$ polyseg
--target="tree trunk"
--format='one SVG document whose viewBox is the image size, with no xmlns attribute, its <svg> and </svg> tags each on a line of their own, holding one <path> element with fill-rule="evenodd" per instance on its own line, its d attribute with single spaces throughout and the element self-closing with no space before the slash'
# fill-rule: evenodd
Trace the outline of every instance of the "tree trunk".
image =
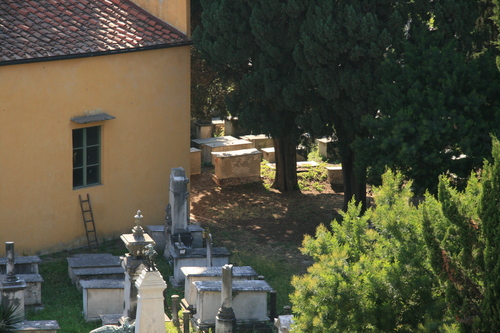
<svg viewBox="0 0 500 333">
<path fill-rule="evenodd" d="M 296 168 L 296 145 L 297 147 L 296 141 L 289 138 L 273 138 L 275 151 L 276 171 L 275 179 L 272 187 L 282 192 L 299 190 Z"/>
<path fill-rule="evenodd" d="M 354 196 L 356 203 L 362 203 L 362 212 L 366 211 L 366 181 L 364 176 L 361 180 L 356 174 L 355 169 L 355 154 L 350 147 L 345 147 L 347 148 L 342 149 L 343 153 L 341 157 L 342 163 L 343 183 L 344 191 L 344 195 L 343 210 L 347 212 L 348 204 Z"/>
</svg>

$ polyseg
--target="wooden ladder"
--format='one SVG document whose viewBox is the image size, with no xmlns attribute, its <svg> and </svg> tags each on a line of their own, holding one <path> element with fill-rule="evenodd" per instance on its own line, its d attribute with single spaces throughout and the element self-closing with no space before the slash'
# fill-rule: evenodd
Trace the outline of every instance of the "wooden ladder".
<svg viewBox="0 0 500 333">
<path fill-rule="evenodd" d="M 81 195 L 79 195 L 80 204 L 85 228 L 88 245 L 89 252 L 92 252 L 92 249 L 98 250 L 98 243 L 95 225 L 91 204 L 89 195 L 87 192 L 87 198 L 83 200 Z"/>
</svg>

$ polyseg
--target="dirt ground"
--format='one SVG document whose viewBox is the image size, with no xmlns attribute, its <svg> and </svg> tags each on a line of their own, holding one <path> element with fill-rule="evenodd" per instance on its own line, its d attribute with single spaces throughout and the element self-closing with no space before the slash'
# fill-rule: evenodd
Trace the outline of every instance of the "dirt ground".
<svg viewBox="0 0 500 333">
<path fill-rule="evenodd" d="M 191 213 L 193 218 L 204 227 L 209 229 L 213 236 L 215 246 L 225 246 L 233 252 L 240 250 L 260 252 L 291 264 L 302 267 L 298 272 L 305 272 L 305 268 L 310 264 L 310 260 L 301 254 L 299 249 L 305 234 L 314 235 L 317 225 L 322 224 L 329 225 L 342 207 L 343 197 L 343 192 L 335 192 L 327 181 L 323 184 L 324 190 L 320 192 L 314 190 L 289 193 L 282 193 L 273 189 L 267 190 L 262 184 L 258 183 L 227 187 L 218 187 L 212 179 L 212 168 L 203 168 L 202 173 L 191 177 Z"/>
</svg>

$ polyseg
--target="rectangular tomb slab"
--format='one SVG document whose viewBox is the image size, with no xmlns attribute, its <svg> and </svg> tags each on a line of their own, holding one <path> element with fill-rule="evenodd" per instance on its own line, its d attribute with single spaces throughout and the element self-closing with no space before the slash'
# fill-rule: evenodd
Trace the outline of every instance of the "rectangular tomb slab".
<svg viewBox="0 0 500 333">
<path fill-rule="evenodd" d="M 224 142 L 235 141 L 239 139 L 233 136 L 222 136 L 220 137 L 214 137 L 202 139 L 197 139 L 191 140 L 192 146 L 195 148 L 201 149 L 201 147 L 205 144 L 217 142 Z"/>
<path fill-rule="evenodd" d="M 25 332 L 30 333 L 55 333 L 61 328 L 56 320 L 41 320 L 39 321 L 23 321 L 22 323 L 18 324 L 14 332 L 17 333 Z"/>
<path fill-rule="evenodd" d="M 114 256 L 110 254 L 80 254 L 67 258 L 68 264 L 68 274 L 73 284 L 74 284 L 79 288 L 78 281 L 84 279 L 94 279 L 117 278 L 123 278 L 124 271 L 121 265 L 121 260 L 119 256 Z"/>
<path fill-rule="evenodd" d="M 195 306 L 196 298 L 196 292 L 194 289 L 194 281 L 221 281 L 222 273 L 222 266 L 212 266 L 210 267 L 182 267 L 181 270 L 185 277 L 185 288 L 184 299 L 187 303 L 188 306 Z M 233 280 L 250 280 L 257 279 L 258 275 L 256 271 L 250 266 L 233 266 Z"/>
<path fill-rule="evenodd" d="M 194 175 L 202 173 L 201 172 L 201 150 L 193 147 L 191 147 L 190 150 L 190 175 Z"/>
<path fill-rule="evenodd" d="M 258 150 L 254 148 L 249 149 L 245 149 L 223 152 L 216 152 L 212 153 L 214 158 L 215 172 L 214 180 L 219 186 L 232 185 L 232 182 L 241 184 L 260 181 L 260 165 L 262 153 Z"/>
<path fill-rule="evenodd" d="M 276 162 L 275 153 L 275 149 L 274 147 L 270 147 L 268 148 L 262 148 L 261 150 L 263 154 L 262 158 L 270 163 L 274 163 Z M 305 149 L 302 147 L 297 147 L 296 158 L 298 162 L 302 161 L 306 160 L 301 152 Z"/>
<path fill-rule="evenodd" d="M 38 266 L 42 261 L 39 256 L 35 255 L 36 256 L 15 256 L 15 270 L 16 274 L 39 274 Z M 0 274 L 6 274 L 6 270 L 7 258 L 5 257 L 0 257 Z"/>
<path fill-rule="evenodd" d="M 101 280 L 81 280 L 79 283 L 83 291 L 83 310 L 86 321 L 100 320 L 100 315 L 109 314 L 116 314 L 123 311 L 124 293 L 124 280 L 105 279 Z"/>
<path fill-rule="evenodd" d="M 187 249 L 185 254 L 172 253 L 173 268 L 174 272 L 172 283 L 173 284 L 178 287 L 184 285 L 185 281 L 185 276 L 181 269 L 182 267 L 207 266 L 207 248 L 190 248 L 192 249 Z M 212 262 L 213 266 L 222 266 L 229 263 L 230 252 L 226 248 L 222 247 L 214 247 L 212 250 Z"/>
<path fill-rule="evenodd" d="M 328 180 L 330 184 L 335 185 L 339 185 L 337 186 L 343 185 L 343 176 L 342 167 L 340 166 L 328 166 L 330 167 L 326 167 L 328 176 Z"/>
<path fill-rule="evenodd" d="M 218 152 L 228 152 L 240 150 L 245 149 L 252 149 L 252 142 L 245 140 L 236 140 L 234 141 L 222 142 L 218 142 L 208 143 L 202 146 L 202 162 L 210 163 L 215 164 L 213 153 Z"/>
<path fill-rule="evenodd" d="M 274 146 L 273 139 L 270 137 L 263 134 L 259 134 L 261 135 L 249 135 L 241 136 L 240 139 L 246 140 L 252 142 L 252 148 L 255 148 L 260 150 L 263 148 L 267 148 L 272 147 Z"/>
<path fill-rule="evenodd" d="M 25 306 L 42 306 L 42 296 L 41 285 L 44 281 L 40 274 L 16 274 L 17 277 L 25 282 L 27 287 L 23 292 L 24 294 L 24 302 Z M 6 275 L 0 275 L 0 286 L 6 278 Z"/>
<path fill-rule="evenodd" d="M 232 305 L 237 323 L 252 323 L 257 324 L 269 321 L 268 310 L 267 295 L 272 289 L 266 281 L 262 280 L 233 280 L 233 298 Z M 193 281 L 196 292 L 196 312 L 193 316 L 193 320 L 199 328 L 213 327 L 215 324 L 215 318 L 221 305 L 221 293 L 222 281 Z"/>
</svg>

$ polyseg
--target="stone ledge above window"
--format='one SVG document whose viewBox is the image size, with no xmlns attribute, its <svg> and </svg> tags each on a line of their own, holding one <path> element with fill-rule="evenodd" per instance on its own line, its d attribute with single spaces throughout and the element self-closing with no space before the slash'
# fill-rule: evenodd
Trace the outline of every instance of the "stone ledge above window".
<svg viewBox="0 0 500 333">
<path fill-rule="evenodd" d="M 101 121 L 114 119 L 117 118 L 106 113 L 102 112 L 102 113 L 95 114 L 82 116 L 76 117 L 71 118 L 71 121 L 81 124 L 85 124 L 88 123 Z"/>
</svg>

